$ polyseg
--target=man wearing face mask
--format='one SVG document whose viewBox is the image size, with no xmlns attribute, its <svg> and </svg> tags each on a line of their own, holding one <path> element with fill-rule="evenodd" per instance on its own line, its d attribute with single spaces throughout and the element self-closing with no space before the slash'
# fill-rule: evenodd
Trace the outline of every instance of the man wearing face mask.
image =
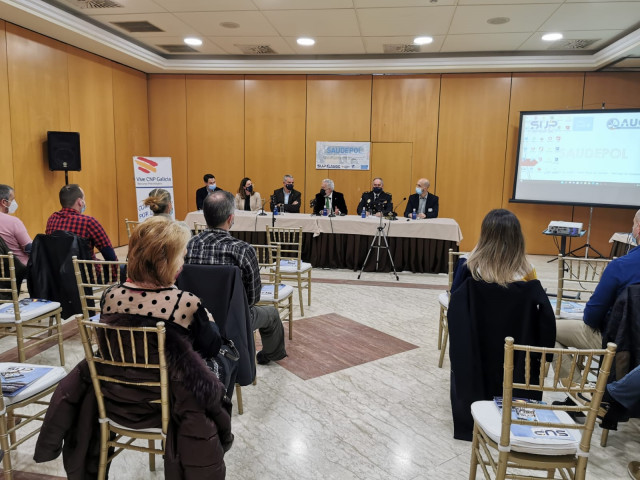
<svg viewBox="0 0 640 480">
<path fill-rule="evenodd" d="M 22 221 L 13 215 L 18 208 L 18 204 L 15 199 L 15 193 L 13 188 L 7 185 L 0 185 L 0 236 L 6 244 L 8 249 L 14 254 L 16 260 L 20 262 L 23 266 L 26 266 L 31 248 L 32 241 Z"/>
<path fill-rule="evenodd" d="M 271 199 L 271 211 L 277 205 L 280 210 L 284 212 L 296 213 L 300 213 L 301 199 L 301 193 L 294 189 L 294 177 L 288 174 L 283 177 L 283 188 L 275 189 Z"/>
<path fill-rule="evenodd" d="M 45 234 L 51 234 L 56 231 L 66 231 L 74 234 L 80 237 L 88 239 L 92 254 L 92 258 L 96 259 L 94 252 L 94 248 L 98 248 L 105 260 L 112 261 L 117 261 L 117 257 L 110 241 L 104 229 L 98 221 L 93 217 L 84 214 L 86 207 L 85 195 L 82 189 L 76 184 L 72 184 L 62 187 L 59 194 L 59 198 L 62 209 L 52 214 L 48 219 Z"/>
<path fill-rule="evenodd" d="M 211 174 L 205 174 L 203 178 L 205 185 L 196 191 L 196 202 L 197 210 L 202 210 L 203 206 L 204 199 L 211 193 L 215 191 L 221 191 L 220 187 L 217 186 L 215 177 Z"/>
<path fill-rule="evenodd" d="M 336 215 L 341 215 L 339 214 L 347 215 L 347 208 L 343 194 L 334 190 L 334 182 L 330 179 L 324 179 L 321 184 L 321 191 L 315 196 L 314 203 L 314 214 L 320 215 L 325 207 Z"/>
<path fill-rule="evenodd" d="M 383 180 L 379 177 L 375 177 L 372 183 L 372 191 L 364 193 L 358 205 L 356 213 L 361 214 L 363 207 L 367 212 L 378 216 L 385 215 L 393 210 L 392 195 L 383 191 Z"/>
<path fill-rule="evenodd" d="M 417 219 L 432 218 L 438 218 L 439 202 L 438 197 L 428 192 L 430 185 L 429 179 L 422 178 L 417 181 L 415 194 L 410 195 L 404 213 L 404 217 L 411 217 L 414 210 L 415 210 Z"/>
</svg>

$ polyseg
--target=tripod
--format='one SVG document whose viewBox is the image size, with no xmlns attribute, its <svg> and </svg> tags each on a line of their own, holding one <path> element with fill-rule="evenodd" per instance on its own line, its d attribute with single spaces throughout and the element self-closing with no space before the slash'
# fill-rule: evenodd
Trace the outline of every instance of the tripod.
<svg viewBox="0 0 640 480">
<path fill-rule="evenodd" d="M 587 239 L 585 244 L 579 247 L 568 252 L 566 256 L 572 255 L 578 257 L 574 254 L 585 247 L 585 258 L 588 258 L 589 248 L 599 256 L 595 258 L 607 258 L 598 251 L 598 250 L 591 246 L 589 242 L 590 238 L 590 235 L 592 219 L 593 208 L 591 205 L 590 209 L 589 220 L 587 231 Z"/>
<path fill-rule="evenodd" d="M 382 222 L 383 218 L 381 215 L 376 234 L 373 239 L 370 247 L 368 251 L 358 277 L 359 280 L 373 248 L 376 248 L 376 266 L 375 270 L 378 271 L 379 259 L 381 249 L 386 249 L 396 280 L 399 281 L 399 277 L 397 273 L 389 247 L 387 233 L 385 232 L 385 228 Z M 382 245 L 381 240 L 384 240 L 384 245 Z"/>
</svg>

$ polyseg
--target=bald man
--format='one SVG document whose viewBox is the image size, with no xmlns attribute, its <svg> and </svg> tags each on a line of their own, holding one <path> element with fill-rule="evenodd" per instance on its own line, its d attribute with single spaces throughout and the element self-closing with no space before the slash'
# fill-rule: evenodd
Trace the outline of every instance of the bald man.
<svg viewBox="0 0 640 480">
<path fill-rule="evenodd" d="M 417 215 L 417 219 L 432 218 L 438 218 L 439 202 L 438 197 L 428 192 L 430 185 L 429 179 L 422 178 L 417 181 L 416 188 L 416 193 L 409 196 L 409 197 L 404 214 L 405 217 L 411 217 L 413 211 L 415 210 Z"/>
</svg>

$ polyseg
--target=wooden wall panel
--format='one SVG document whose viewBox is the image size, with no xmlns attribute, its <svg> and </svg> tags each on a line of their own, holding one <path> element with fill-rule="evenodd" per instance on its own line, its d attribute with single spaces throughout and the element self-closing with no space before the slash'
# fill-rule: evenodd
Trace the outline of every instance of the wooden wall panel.
<svg viewBox="0 0 640 480">
<path fill-rule="evenodd" d="M 69 108 L 69 86 L 66 47 L 60 43 L 11 24 L 6 24 L 8 78 L 10 95 L 11 135 L 14 171 L 14 186 L 17 192 L 22 192 L 18 216 L 22 219 L 32 237 L 45 230 L 46 220 L 52 212 L 60 209 L 58 194 L 64 183 L 64 172 L 49 172 L 46 157 L 43 152 L 43 144 L 46 140 L 47 131 L 70 131 Z M 107 197 L 112 192 L 104 191 Z"/>
<path fill-rule="evenodd" d="M 584 92 L 584 109 L 599 109 L 604 104 L 606 109 L 640 108 L 640 73 L 586 73 Z M 613 233 L 620 231 L 630 231 L 636 209 L 598 208 L 594 207 L 590 242 L 602 255 L 609 255 L 611 245 L 607 242 Z M 584 222 L 585 227 L 589 222 L 589 208 L 575 207 L 574 221 Z M 586 242 L 586 237 L 582 240 Z"/>
<path fill-rule="evenodd" d="M 371 125 L 371 109 L 372 77 L 368 75 L 360 76 L 309 76 L 307 82 L 307 127 L 306 150 L 306 174 L 305 185 L 306 191 L 305 206 L 308 211 L 309 202 L 320 189 L 322 179 L 327 178 L 334 180 L 336 190 L 344 194 L 348 209 L 354 208 L 364 191 L 370 190 L 371 184 L 371 171 L 315 170 L 315 157 L 316 141 L 370 141 Z"/>
<path fill-rule="evenodd" d="M 371 178 L 380 177 L 384 180 L 384 190 L 392 194 L 394 208 L 400 206 L 396 211 L 401 217 L 407 204 L 401 200 L 405 197 L 407 197 L 405 185 L 410 182 L 412 177 L 412 165 L 413 149 L 414 143 L 372 143 L 371 150 Z M 359 197 L 349 208 L 354 208 L 352 213 L 357 214 L 355 210 L 360 199 Z M 367 190 L 372 189 L 370 184 Z"/>
<path fill-rule="evenodd" d="M 279 75 L 277 76 L 247 76 L 244 83 L 245 87 L 245 157 L 244 174 L 251 178 L 256 190 L 260 192 L 265 202 L 265 208 L 269 209 L 269 199 L 275 189 L 282 187 L 282 178 L 284 174 L 293 174 L 296 187 L 302 194 L 302 199 L 306 199 L 304 186 L 305 170 L 306 83 L 306 76 L 298 75 Z"/>
<path fill-rule="evenodd" d="M 10 113 L 9 98 L 9 89 L 7 73 L 7 47 L 5 31 L 5 22 L 0 20 L 0 169 L 3 173 L 2 183 L 14 185 L 14 171 L 12 153 Z M 19 198 L 21 192 L 16 190 L 16 198 Z M 18 211 L 17 215 L 22 217 L 22 211 Z M 25 200 L 28 194 L 25 190 L 24 194 Z"/>
<path fill-rule="evenodd" d="M 189 183 L 190 204 L 195 210 L 195 190 L 203 185 L 202 176 L 206 173 L 212 173 L 221 188 L 235 193 L 245 172 L 244 163 L 244 77 L 235 75 L 193 75 L 186 78 L 187 118 L 187 139 L 189 178 L 194 184 Z"/>
<path fill-rule="evenodd" d="M 464 238 L 460 246 L 461 250 L 470 250 L 475 244 L 479 234 L 481 221 L 489 210 L 500 207 L 502 203 L 502 189 L 504 181 L 504 163 L 506 143 L 511 77 L 507 74 L 490 74 L 462 75 L 443 75 L 441 90 L 437 176 L 440 209 L 439 216 L 454 218 L 460 225 Z"/>
<path fill-rule="evenodd" d="M 102 224 L 113 244 L 118 245 L 118 214 L 114 194 L 109 194 L 110 200 L 105 201 L 105 192 L 117 192 L 114 137 L 113 94 L 111 62 L 73 47 L 67 46 L 68 59 L 70 127 L 71 131 L 78 131 L 80 136 L 82 171 L 69 173 L 69 182 L 79 184 L 85 193 L 87 208 L 86 214 L 95 217 Z"/>
<path fill-rule="evenodd" d="M 112 69 L 113 73 L 113 98 L 114 112 L 115 154 L 117 185 L 118 225 L 119 229 L 118 244 L 123 245 L 129 244 L 124 222 L 125 218 L 137 220 L 137 207 L 132 156 L 137 155 L 149 155 L 149 111 L 147 99 L 147 75 L 143 73 L 121 65 L 114 64 Z M 186 169 L 178 169 L 174 167 L 174 186 L 177 182 L 175 172 Z M 186 199 L 182 204 L 186 207 Z M 185 218 L 183 214 L 177 218 Z"/>
<path fill-rule="evenodd" d="M 174 205 L 177 219 L 183 220 L 187 212 L 195 210 L 195 190 L 203 185 L 202 174 L 190 172 L 187 145 L 187 129 L 186 80 L 184 75 L 150 75 L 148 82 L 149 131 L 149 141 L 150 155 L 162 157 L 167 156 L 172 157 L 172 169 L 174 177 Z"/>
<path fill-rule="evenodd" d="M 521 223 L 528 254 L 558 254 L 552 238 L 541 234 L 552 220 L 572 221 L 572 206 L 513 203 L 508 203 L 513 193 L 513 182 L 518 144 L 519 122 L 520 112 L 530 110 L 581 110 L 584 73 L 546 73 L 544 74 L 514 74 L 512 80 L 511 102 L 509 120 L 507 149 L 505 159 L 505 169 L 503 195 L 503 208 L 509 209 L 517 215 Z"/>
<path fill-rule="evenodd" d="M 416 180 L 422 177 L 429 178 L 432 184 L 432 191 L 437 193 L 436 160 L 440 83 L 440 75 L 422 75 L 418 76 L 373 76 L 372 112 L 372 142 L 411 142 L 413 146 L 411 170 L 408 179 L 403 177 L 404 182 L 395 182 L 393 169 L 389 170 L 389 175 L 384 179 L 395 198 L 401 198 L 413 192 Z"/>
</svg>

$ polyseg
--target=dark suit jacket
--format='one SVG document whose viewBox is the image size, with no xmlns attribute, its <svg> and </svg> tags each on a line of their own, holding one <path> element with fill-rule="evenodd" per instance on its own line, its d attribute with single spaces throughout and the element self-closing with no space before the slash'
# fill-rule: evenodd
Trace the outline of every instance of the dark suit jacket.
<svg viewBox="0 0 640 480">
<path fill-rule="evenodd" d="M 333 203 L 330 210 L 335 211 L 336 206 L 339 209 L 341 213 L 346 215 L 348 212 L 346 204 L 344 198 L 343 194 L 339 192 L 333 191 L 332 198 Z M 325 204 L 325 198 L 323 194 L 317 193 L 315 199 L 314 214 L 319 215 L 322 211 Z"/>
<path fill-rule="evenodd" d="M 422 213 L 426 214 L 426 218 L 437 218 L 438 216 L 439 204 L 438 197 L 429 193 L 428 193 L 425 207 L 425 211 L 419 211 L 419 194 L 414 194 L 410 195 L 406 207 L 404 214 L 405 217 L 408 217 L 413 211 L 415 209 L 417 214 Z"/>
<path fill-rule="evenodd" d="M 290 193 L 287 204 L 284 203 L 284 192 L 282 188 L 281 188 L 274 191 L 270 205 L 270 209 L 273 211 L 274 207 L 274 200 L 281 210 L 281 211 L 293 213 L 299 213 L 301 206 L 301 194 L 298 190 L 293 189 Z M 296 206 L 291 204 L 296 201 L 299 203 Z"/>
<path fill-rule="evenodd" d="M 381 211 L 384 215 L 393 210 L 392 195 L 384 191 L 380 193 L 378 199 L 377 205 L 374 209 L 374 191 L 364 192 L 356 210 L 356 214 L 361 214 L 363 206 L 368 210 L 372 210 L 372 207 L 376 212 Z"/>
<path fill-rule="evenodd" d="M 196 191 L 196 202 L 197 210 L 202 210 L 203 206 L 203 203 L 205 199 L 208 195 L 208 187 L 205 186 L 200 188 Z M 222 191 L 224 190 L 219 187 L 217 187 L 215 191 Z"/>
<path fill-rule="evenodd" d="M 470 408 L 473 402 L 479 400 L 493 400 L 493 396 L 501 396 L 503 391 L 504 340 L 506 336 L 512 336 L 517 344 L 553 347 L 555 343 L 556 329 L 555 315 L 545 291 L 538 280 L 513 282 L 504 287 L 497 284 L 478 281 L 469 276 L 451 296 L 447 313 L 449 332 L 451 372 L 450 389 L 454 430 L 454 438 L 468 440 L 472 439 L 473 421 Z M 514 382 L 524 381 L 524 355 L 518 351 L 514 359 Z M 531 357 L 531 374 L 539 370 L 540 355 Z M 535 392 L 522 393 L 516 390 L 513 395 L 533 398 Z M 538 378 L 532 378 L 531 383 L 538 383 Z"/>
</svg>

